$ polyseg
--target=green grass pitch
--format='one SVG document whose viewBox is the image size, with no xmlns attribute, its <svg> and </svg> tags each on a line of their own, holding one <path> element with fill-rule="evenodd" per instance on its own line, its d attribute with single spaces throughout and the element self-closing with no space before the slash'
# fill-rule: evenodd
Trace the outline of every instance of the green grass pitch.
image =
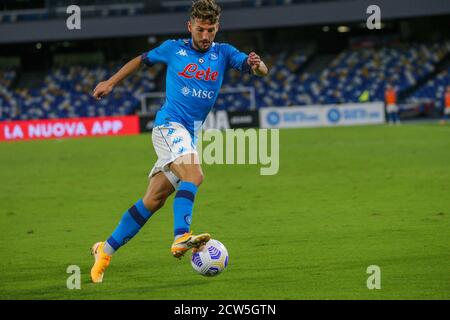
<svg viewBox="0 0 450 320">
<path fill-rule="evenodd" d="M 147 185 L 147 174 L 156 159 L 149 134 L 138 136 L 0 143 L 0 299 L 7 299 L 228 299 L 450 299 L 450 127 L 430 124 L 415 124 L 396 127 L 378 126 L 280 130 L 280 170 L 276 176 L 261 176 L 257 165 L 204 165 L 205 179 L 196 199 L 192 229 L 197 232 L 209 232 L 227 246 L 231 257 L 228 269 L 216 278 L 205 278 L 194 273 L 187 256 L 179 262 L 170 255 L 173 222 L 172 198 L 147 224 L 138 235 L 115 255 L 101 285 L 89 283 L 89 272 L 92 262 L 89 249 L 93 243 L 107 238 L 116 226 L 124 211 L 143 195 Z M 67 290 L 68 265 L 79 265 L 82 274 L 81 290 Z M 366 285 L 370 264 L 381 268 L 381 289 L 369 290 Z"/>
</svg>

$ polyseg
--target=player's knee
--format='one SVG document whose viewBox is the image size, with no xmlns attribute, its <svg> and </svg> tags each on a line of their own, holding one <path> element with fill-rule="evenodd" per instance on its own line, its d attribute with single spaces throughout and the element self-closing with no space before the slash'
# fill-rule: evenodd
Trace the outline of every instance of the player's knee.
<svg viewBox="0 0 450 320">
<path fill-rule="evenodd" d="M 198 186 L 200 186 L 204 179 L 204 176 L 202 170 L 197 168 L 192 168 L 192 167 L 188 169 L 190 170 L 179 170 L 178 168 L 178 175 L 182 181 L 189 182 L 190 182 Z"/>
<path fill-rule="evenodd" d="M 200 186 L 202 183 L 204 179 L 204 176 L 202 172 L 196 172 L 191 174 L 185 179 L 182 180 L 186 181 L 191 182 L 197 186 Z"/>
<path fill-rule="evenodd" d="M 168 196 L 161 193 L 158 194 L 156 194 L 145 196 L 143 200 L 144 205 L 147 209 L 153 213 L 160 209 L 162 207 L 163 207 Z"/>
<path fill-rule="evenodd" d="M 201 172 L 199 172 L 197 176 L 197 180 L 196 183 L 197 181 L 196 185 L 199 186 L 200 186 L 204 179 L 204 174 Z"/>
</svg>

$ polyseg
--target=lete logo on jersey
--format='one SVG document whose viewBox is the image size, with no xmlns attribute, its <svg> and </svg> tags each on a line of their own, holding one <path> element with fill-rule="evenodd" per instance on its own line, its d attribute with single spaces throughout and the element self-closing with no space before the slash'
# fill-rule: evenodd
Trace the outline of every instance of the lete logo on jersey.
<svg viewBox="0 0 450 320">
<path fill-rule="evenodd" d="M 194 63 L 189 63 L 184 69 L 182 72 L 178 72 L 178 76 L 179 75 L 185 78 L 190 79 L 194 78 L 198 80 L 212 81 L 216 81 L 218 77 L 219 73 L 218 71 L 211 72 L 211 68 L 209 66 L 206 71 L 202 70 L 198 70 L 198 65 Z"/>
</svg>

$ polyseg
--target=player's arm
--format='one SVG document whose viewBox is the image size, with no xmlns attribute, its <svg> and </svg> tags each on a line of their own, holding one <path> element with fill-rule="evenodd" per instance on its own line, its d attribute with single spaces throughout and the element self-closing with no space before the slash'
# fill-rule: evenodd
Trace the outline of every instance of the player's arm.
<svg viewBox="0 0 450 320">
<path fill-rule="evenodd" d="M 255 52 L 251 52 L 248 57 L 247 62 L 250 66 L 254 75 L 256 75 L 260 77 L 265 77 L 268 73 L 268 69 L 267 67 L 261 59 L 259 55 L 258 56 Z"/>
<path fill-rule="evenodd" d="M 127 64 L 126 64 L 116 73 L 112 77 L 105 81 L 100 82 L 95 88 L 93 92 L 93 97 L 99 100 L 103 97 L 109 94 L 116 85 L 133 73 L 138 70 L 141 65 L 142 61 L 141 55 L 129 61 Z"/>
</svg>

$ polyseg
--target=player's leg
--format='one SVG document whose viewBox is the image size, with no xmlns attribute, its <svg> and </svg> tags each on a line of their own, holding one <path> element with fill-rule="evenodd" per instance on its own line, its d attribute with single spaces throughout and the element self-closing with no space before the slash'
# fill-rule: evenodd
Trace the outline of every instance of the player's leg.
<svg viewBox="0 0 450 320">
<path fill-rule="evenodd" d="M 110 237 L 104 242 L 97 242 L 91 249 L 95 259 L 95 263 L 91 270 L 91 278 L 94 283 L 102 282 L 104 271 L 109 265 L 112 254 L 134 237 L 154 213 L 163 206 L 165 201 L 175 189 L 172 184 L 162 172 L 159 172 L 150 179 L 150 182 L 144 197 L 136 202 L 133 206 L 124 213 L 118 225 Z"/>
<path fill-rule="evenodd" d="M 170 170 L 174 172 L 181 180 L 192 183 L 199 187 L 203 181 L 204 175 L 201 167 L 199 163 L 198 154 L 196 153 L 190 153 L 178 158 L 173 162 L 169 166 Z"/>
<path fill-rule="evenodd" d="M 142 200 L 146 208 L 147 208 L 153 213 L 164 206 L 165 202 L 170 195 L 175 191 L 175 188 L 163 172 L 157 172 L 151 179 L 146 192 Z"/>
<path fill-rule="evenodd" d="M 203 179 L 203 174 L 199 163 L 195 145 L 193 138 L 189 132 L 181 123 L 173 122 L 168 122 L 154 128 L 152 134 L 153 145 L 158 156 L 158 160 L 156 165 L 158 169 L 163 171 L 176 187 L 176 192 L 173 205 L 174 211 L 174 234 L 175 238 L 171 248 L 172 254 L 176 257 L 180 257 L 190 249 L 198 247 L 204 242 L 208 241 L 210 237 L 209 234 L 192 235 L 190 231 L 190 227 L 192 219 L 192 211 L 197 190 Z"/>
<path fill-rule="evenodd" d="M 393 124 L 397 125 L 400 124 L 400 120 L 399 113 L 400 112 L 399 108 L 397 104 L 393 104 L 389 107 L 391 107 L 392 116 L 392 120 Z"/>
<path fill-rule="evenodd" d="M 389 122 L 391 125 L 394 124 L 395 120 L 395 116 L 393 112 L 389 112 L 388 116 L 389 120 Z"/>
<path fill-rule="evenodd" d="M 191 248 L 197 248 L 208 241 L 211 236 L 207 233 L 193 235 L 190 231 L 190 227 L 192 220 L 193 206 L 198 189 L 203 180 L 203 173 L 199 162 L 197 153 L 193 152 L 182 156 L 174 160 L 169 166 L 170 170 L 179 177 L 181 181 L 175 195 L 173 207 L 174 211 L 174 242 L 171 249 L 173 256 L 179 258 L 185 254 Z"/>
<path fill-rule="evenodd" d="M 157 210 L 161 208 L 167 198 L 174 190 L 173 186 L 162 172 L 159 172 L 151 178 L 145 195 L 143 199 L 139 199 L 134 205 L 125 212 L 119 224 L 105 244 L 105 253 L 112 254 L 135 236 L 148 220 Z"/>
<path fill-rule="evenodd" d="M 396 106 L 393 104 L 389 104 L 387 105 L 388 121 L 390 125 L 392 125 L 396 123 Z"/>
</svg>

